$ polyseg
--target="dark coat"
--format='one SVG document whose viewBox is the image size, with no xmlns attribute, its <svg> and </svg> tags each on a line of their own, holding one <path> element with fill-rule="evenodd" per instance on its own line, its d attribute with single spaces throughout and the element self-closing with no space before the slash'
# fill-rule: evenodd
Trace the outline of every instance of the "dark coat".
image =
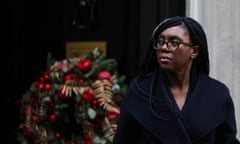
<svg viewBox="0 0 240 144">
<path fill-rule="evenodd" d="M 121 106 L 120 115 L 117 131 L 114 138 L 114 144 L 236 144 L 236 127 L 235 114 L 233 102 L 228 89 L 224 84 L 203 74 L 200 75 L 194 87 L 188 93 L 186 101 L 182 110 L 180 111 L 173 97 L 167 87 L 162 83 L 165 83 L 162 77 L 159 77 L 157 73 L 153 73 L 141 78 L 137 78 L 132 81 L 127 92 L 124 96 Z"/>
</svg>

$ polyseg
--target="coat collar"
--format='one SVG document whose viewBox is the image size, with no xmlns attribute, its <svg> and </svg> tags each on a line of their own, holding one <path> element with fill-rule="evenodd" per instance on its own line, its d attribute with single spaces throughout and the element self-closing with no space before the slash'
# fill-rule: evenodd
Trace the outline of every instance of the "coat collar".
<svg viewBox="0 0 240 144">
<path fill-rule="evenodd" d="M 158 77 L 157 73 L 153 73 L 141 79 L 136 79 L 133 84 L 130 85 L 133 95 L 125 106 L 128 111 L 147 129 L 154 135 L 158 138 L 167 143 L 174 143 L 175 140 L 181 143 L 189 144 L 191 140 L 189 139 L 196 141 L 200 138 L 205 135 L 213 128 L 223 121 L 224 117 L 224 108 L 220 105 L 223 105 L 223 99 L 219 97 L 219 93 L 216 92 L 216 82 L 209 78 L 207 75 L 201 74 L 195 86 L 195 88 L 191 96 L 185 104 L 183 111 L 179 111 L 175 102 L 169 97 L 169 93 L 164 85 L 163 86 L 164 80 L 160 77 Z M 155 79 L 159 79 L 157 83 L 155 83 Z M 223 108 L 220 111 L 219 108 Z M 174 141 L 172 136 L 174 135 Z"/>
</svg>

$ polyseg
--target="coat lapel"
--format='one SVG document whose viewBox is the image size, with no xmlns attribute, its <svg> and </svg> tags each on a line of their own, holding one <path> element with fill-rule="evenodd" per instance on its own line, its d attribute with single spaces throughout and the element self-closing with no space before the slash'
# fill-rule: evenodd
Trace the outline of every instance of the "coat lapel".
<svg viewBox="0 0 240 144">
<path fill-rule="evenodd" d="M 157 138 L 161 141 L 173 144 L 178 143 L 191 144 L 191 141 L 198 141 L 202 137 L 208 134 L 208 132 L 217 127 L 224 119 L 224 107 L 221 106 L 224 105 L 224 98 L 219 97 L 220 93 L 216 93 L 219 88 L 208 76 L 204 75 L 200 75 L 199 79 L 191 96 L 185 104 L 184 108 L 182 112 L 179 111 L 175 102 L 173 102 L 168 93 L 165 87 L 163 86 L 161 78 L 159 83 L 154 83 L 157 92 L 151 94 L 151 86 L 152 80 L 156 79 L 156 77 L 152 76 L 137 84 L 131 86 L 132 92 L 133 90 L 133 95 L 125 106 L 125 107 L 135 118 L 141 124 Z"/>
<path fill-rule="evenodd" d="M 224 119 L 225 110 L 224 107 L 224 98 L 220 95 L 224 94 L 219 91 L 220 86 L 215 83 L 208 77 L 205 75 L 200 75 L 199 79 L 193 92 L 193 93 L 188 102 L 182 113 L 182 117 L 185 124 L 185 128 L 186 126 L 191 134 L 193 141 L 197 141 L 198 140 L 202 137 L 206 135 L 212 130 L 216 128 Z"/>
<path fill-rule="evenodd" d="M 190 139 L 179 115 L 178 110 L 172 101 L 166 96 L 166 92 L 165 88 L 161 85 L 157 84 L 157 91 L 164 97 L 160 97 L 157 95 L 152 95 L 148 93 L 150 93 L 152 80 L 156 78 L 154 75 L 151 79 L 147 79 L 144 83 L 139 83 L 138 88 L 137 89 L 136 85 L 131 87 L 134 96 L 132 96 L 125 106 L 125 107 L 139 123 L 149 131 L 157 138 L 162 142 L 167 143 L 176 144 L 178 143 L 191 144 Z"/>
</svg>

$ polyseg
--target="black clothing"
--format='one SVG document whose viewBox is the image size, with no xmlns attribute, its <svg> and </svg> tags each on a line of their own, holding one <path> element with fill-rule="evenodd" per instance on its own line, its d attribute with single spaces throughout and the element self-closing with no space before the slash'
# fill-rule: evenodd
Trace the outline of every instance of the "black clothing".
<svg viewBox="0 0 240 144">
<path fill-rule="evenodd" d="M 143 77 L 134 79 L 131 83 L 127 92 L 123 98 L 123 101 L 121 105 L 120 115 L 117 132 L 114 138 L 114 144 L 236 144 L 236 124 L 234 106 L 228 88 L 222 83 L 204 74 L 200 74 L 195 84 L 192 84 L 190 88 L 184 105 L 181 111 L 179 109 L 173 97 L 167 87 L 167 81 L 163 78 L 159 72 L 154 72 Z"/>
</svg>

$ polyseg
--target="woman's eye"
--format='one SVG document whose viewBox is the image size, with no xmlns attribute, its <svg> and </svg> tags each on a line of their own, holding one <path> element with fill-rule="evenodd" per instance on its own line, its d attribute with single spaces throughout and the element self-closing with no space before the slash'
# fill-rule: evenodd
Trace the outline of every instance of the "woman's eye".
<svg viewBox="0 0 240 144">
<path fill-rule="evenodd" d="M 164 45 L 165 41 L 166 40 L 160 39 L 158 40 L 158 44 L 162 45 L 160 46 Z"/>
<path fill-rule="evenodd" d="M 170 42 L 172 46 L 176 47 L 182 42 L 175 40 L 171 40 Z"/>
</svg>

